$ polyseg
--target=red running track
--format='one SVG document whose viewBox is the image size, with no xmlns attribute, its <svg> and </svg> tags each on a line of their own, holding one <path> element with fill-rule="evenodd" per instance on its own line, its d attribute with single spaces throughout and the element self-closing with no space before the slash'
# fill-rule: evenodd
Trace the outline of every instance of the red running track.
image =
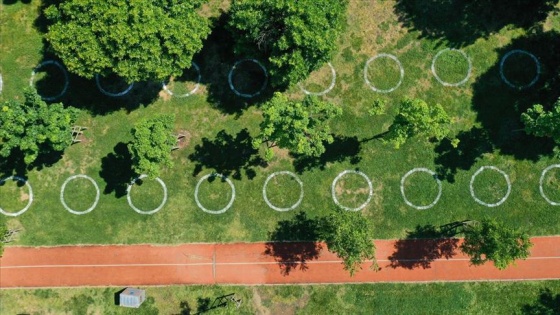
<svg viewBox="0 0 560 315">
<path fill-rule="evenodd" d="M 136 245 L 35 247 L 7 247 L 0 261 L 0 288 L 29 287 L 95 286 L 166 285 L 177 284 L 261 284 L 409 282 L 507 280 L 560 279 L 560 236 L 532 238 L 533 246 L 530 257 L 502 271 L 495 268 L 491 262 L 477 267 L 469 265 L 469 261 L 456 247 L 460 241 L 455 239 L 452 244 L 430 240 L 407 241 L 387 240 L 375 240 L 377 260 L 381 269 L 377 272 L 370 269 L 371 262 L 363 264 L 363 269 L 351 277 L 342 267 L 340 259 L 326 250 L 325 244 L 303 243 L 243 243 L 221 244 L 189 244 L 173 246 Z"/>
</svg>

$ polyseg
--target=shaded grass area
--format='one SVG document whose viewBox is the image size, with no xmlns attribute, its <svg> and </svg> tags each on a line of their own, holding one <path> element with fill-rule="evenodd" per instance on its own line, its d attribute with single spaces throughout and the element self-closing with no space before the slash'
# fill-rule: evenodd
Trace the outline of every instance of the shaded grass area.
<svg viewBox="0 0 560 315">
<path fill-rule="evenodd" d="M 110 98 L 99 93 L 94 81 L 70 76 L 69 90 L 61 100 L 66 105 L 83 109 L 77 124 L 88 127 L 81 143 L 72 146 L 54 162 L 26 172 L 36 197 L 29 211 L 17 218 L 0 218 L 23 228 L 15 244 L 27 245 L 260 241 L 267 240 L 279 221 L 293 219 L 297 212 L 280 212 L 270 209 L 261 196 L 266 177 L 276 171 L 289 170 L 297 173 L 304 186 L 304 198 L 299 208 L 313 218 L 332 208 L 331 183 L 341 171 L 358 168 L 372 180 L 374 193 L 370 203 L 364 210 L 376 238 L 403 237 L 413 226 L 430 224 L 438 226 L 466 218 L 477 219 L 488 216 L 525 229 L 532 235 L 560 234 L 560 215 L 539 194 L 539 180 L 542 169 L 556 162 L 550 141 L 524 136 L 518 115 L 532 103 L 541 102 L 546 105 L 558 95 L 558 36 L 555 30 L 560 16 L 551 14 L 547 19 L 548 32 L 537 32 L 511 26 L 466 43 L 461 47 L 473 63 L 472 77 L 461 87 L 443 87 L 430 72 L 433 58 L 445 45 L 435 37 L 422 37 L 422 32 L 401 25 L 394 1 L 351 1 L 346 30 L 340 41 L 340 49 L 331 61 L 337 73 L 336 86 L 324 97 L 343 108 L 343 115 L 332 122 L 333 143 L 326 146 L 326 154 L 313 158 L 293 156 L 280 149 L 271 163 L 264 163 L 251 144 L 261 119 L 258 104 L 270 95 L 270 90 L 251 100 L 236 97 L 228 86 L 227 75 L 236 60 L 231 52 L 231 39 L 224 27 L 226 16 L 213 3 L 211 15 L 215 17 L 215 28 L 195 60 L 200 67 L 202 77 L 199 91 L 193 96 L 178 98 L 161 91 L 161 82 L 138 83 L 128 97 Z M 168 186 L 168 201 L 161 211 L 151 216 L 136 214 L 128 205 L 125 197 L 127 184 L 134 178 L 126 145 L 130 140 L 130 130 L 136 120 L 159 114 L 176 114 L 175 131 L 188 131 L 184 145 L 172 153 L 175 168 L 164 170 L 160 177 Z M 21 4 L 2 5 L 0 13 L 3 90 L 0 99 L 21 98 L 21 90 L 28 85 L 32 69 L 48 56 L 43 54 L 40 33 L 33 27 L 39 3 Z M 400 102 L 404 97 L 419 97 L 431 104 L 440 103 L 452 118 L 450 138 L 437 143 L 414 137 L 398 151 L 382 143 L 382 134 L 388 129 Z M 417 166 L 435 170 L 443 181 L 441 200 L 432 208 L 421 212 L 406 205 L 400 191 L 400 181 L 403 175 Z M 509 199 L 499 207 L 490 209 L 477 204 L 468 190 L 471 177 L 478 168 L 485 165 L 494 165 L 508 173 L 513 185 Z M 232 208 L 220 215 L 206 214 L 195 205 L 194 192 L 198 180 L 212 171 L 229 176 L 235 185 L 236 197 Z M 542 66 L 540 78 L 533 88 L 521 91 L 510 88 L 500 80 L 499 61 L 511 49 L 524 49 L 536 55 Z M 102 190 L 98 207 L 88 214 L 80 216 L 69 214 L 59 202 L 60 187 L 69 176 L 82 173 L 91 176 Z M 402 84 L 391 94 L 373 92 L 363 80 L 366 61 L 381 52 L 396 55 L 405 70 Z M 406 197 L 416 204 L 430 204 L 437 193 L 432 178 L 410 177 L 406 185 Z M 383 88 L 393 86 L 399 75 L 390 59 L 379 59 L 368 67 L 368 76 Z M 465 70 L 464 60 L 451 53 L 442 55 L 435 65 L 444 80 L 459 80 Z M 229 199 L 230 188 L 217 181 L 203 187 L 200 197 L 208 208 L 221 208 Z M 365 184 L 362 178 L 348 178 L 338 198 L 349 207 L 365 202 Z M 279 206 L 289 206 L 299 194 L 297 185 L 272 183 L 268 190 L 273 202 Z M 534 66 L 521 55 L 507 62 L 507 76 L 522 83 L 534 73 Z M 161 190 L 157 186 L 147 194 L 135 185 L 133 201 L 148 208 L 161 202 Z M 0 188 L 0 207 L 21 209 L 20 189 L 4 187 Z M 323 90 L 330 82 L 330 70 L 326 65 L 302 84 L 310 89 Z M 557 172 L 549 172 L 545 184 L 546 194 L 558 202 Z M 65 201 L 79 209 L 88 206 L 91 196 L 68 193 Z M 387 102 L 386 113 L 372 117 L 367 113 L 377 98 Z M 55 92 L 55 80 L 51 84 L 48 73 L 44 78 L 37 77 L 37 85 L 44 84 Z M 477 195 L 493 178 L 484 179 L 483 174 L 476 180 Z M 192 73 L 187 70 L 189 85 L 172 86 L 178 93 L 192 87 Z M 287 92 L 300 99 L 303 94 L 297 85 Z M 492 189 L 480 194 L 481 199 L 493 201 Z M 2 176 L 25 171 L 14 167 L 3 172 Z M 239 79 L 251 83 L 250 76 Z M 82 193 L 92 193 L 88 185 Z M 452 138 L 461 140 L 453 147 Z M 501 182 L 496 182 L 496 189 L 502 189 Z"/>
<path fill-rule="evenodd" d="M 139 309 L 126 309 L 115 305 L 115 293 L 119 292 L 121 288 L 87 288 L 65 289 L 5 290 L 0 291 L 3 298 L 0 310 L 3 314 L 40 313 L 63 313 L 84 314 L 88 313 L 119 314 L 201 314 L 206 312 L 216 314 L 314 314 L 322 313 L 333 314 L 343 313 L 362 314 L 394 314 L 397 307 L 399 314 L 491 314 L 556 314 L 560 303 L 560 281 L 542 281 L 540 282 L 503 282 L 411 284 L 367 284 L 318 286 L 260 286 L 250 287 L 228 286 L 186 286 L 152 287 L 146 288 L 147 299 Z M 238 310 L 235 306 L 210 308 L 217 305 L 218 298 L 232 293 L 243 302 Z"/>
</svg>

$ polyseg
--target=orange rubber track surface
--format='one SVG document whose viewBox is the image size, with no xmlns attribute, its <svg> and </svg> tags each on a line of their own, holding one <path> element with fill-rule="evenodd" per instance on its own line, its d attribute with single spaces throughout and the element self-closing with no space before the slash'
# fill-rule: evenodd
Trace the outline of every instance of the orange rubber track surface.
<svg viewBox="0 0 560 315">
<path fill-rule="evenodd" d="M 399 241 L 395 240 L 375 240 L 376 254 L 380 271 L 370 270 L 371 262 L 363 264 L 363 268 L 352 277 L 342 268 L 341 260 L 327 250 L 326 245 L 313 243 L 270 243 L 188 244 L 172 246 L 136 245 L 33 247 L 7 247 L 0 261 L 0 288 L 37 287 L 164 285 L 181 284 L 285 284 L 322 283 L 421 282 L 454 281 L 560 279 L 560 236 L 532 238 L 531 256 L 526 260 L 521 260 L 504 270 L 497 270 L 491 262 L 481 266 L 471 266 L 468 259 L 457 249 L 458 239 L 453 243 L 455 250 L 450 250 L 448 244 L 432 240 Z"/>
</svg>

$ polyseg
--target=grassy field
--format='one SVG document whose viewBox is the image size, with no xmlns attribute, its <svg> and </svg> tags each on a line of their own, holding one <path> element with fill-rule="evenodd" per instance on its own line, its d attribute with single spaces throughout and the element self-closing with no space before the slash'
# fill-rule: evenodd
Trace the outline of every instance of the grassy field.
<svg viewBox="0 0 560 315">
<path fill-rule="evenodd" d="M 248 287 L 226 286 L 190 286 L 150 287 L 146 288 L 148 299 L 139 309 L 126 309 L 115 306 L 115 293 L 119 292 L 120 288 L 83 288 L 61 289 L 9 290 L 0 291 L 4 302 L 0 306 L 0 313 L 5 314 L 180 314 L 199 314 L 210 309 L 218 297 L 233 293 L 242 300 L 241 308 L 237 309 L 233 306 L 212 309 L 211 314 L 396 314 L 536 314 L 535 310 L 547 310 L 554 315 L 560 305 L 560 281 L 544 281 L 540 282 L 457 283 L 411 284 L 379 284 L 312 286 L 262 286 Z"/>
<path fill-rule="evenodd" d="M 263 184 L 271 173 L 286 170 L 294 172 L 303 183 L 304 197 L 298 208 L 312 217 L 333 210 L 331 183 L 343 170 L 358 169 L 372 180 L 373 196 L 363 211 L 371 225 L 371 238 L 402 237 L 417 225 L 440 225 L 459 220 L 494 217 L 508 224 L 526 229 L 533 235 L 560 234 L 560 217 L 556 208 L 548 203 L 539 193 L 539 178 L 546 167 L 557 162 L 549 142 L 525 136 L 520 129 L 519 112 L 531 104 L 549 101 L 557 96 L 559 61 L 550 53 L 559 46 L 560 17 L 553 13 L 531 31 L 512 25 L 469 41 L 453 41 L 454 37 L 425 36 L 424 30 L 405 26 L 394 1 L 351 1 L 346 29 L 339 43 L 340 49 L 331 62 L 336 72 L 336 85 L 324 97 L 342 107 L 344 114 L 331 123 L 336 140 L 320 158 L 308 159 L 292 156 L 283 150 L 277 150 L 275 160 L 265 164 L 251 145 L 251 137 L 256 134 L 260 120 L 258 105 L 271 91 L 266 91 L 253 102 L 237 97 L 229 90 L 227 75 L 237 58 L 230 54 L 231 46 L 218 21 L 202 52 L 195 59 L 201 74 L 200 86 L 193 96 L 177 97 L 194 89 L 198 75 L 193 69 L 169 82 L 168 87 L 175 95 L 162 91 L 160 82 L 139 82 L 127 97 L 115 98 L 103 96 L 96 88 L 95 80 L 86 80 L 70 75 L 68 91 L 60 100 L 66 105 L 83 109 L 77 124 L 88 127 L 81 142 L 68 148 L 60 160 L 32 169 L 26 174 L 33 189 L 34 200 L 29 210 L 18 217 L 1 216 L 10 226 L 22 228 L 15 244 L 28 245 L 265 241 L 278 222 L 293 217 L 296 211 L 278 212 L 268 207 L 263 198 Z M 130 129 L 137 120 L 158 113 L 175 113 L 175 130 L 186 135 L 179 148 L 173 152 L 174 167 L 163 171 L 161 179 L 167 187 L 167 201 L 160 211 L 152 215 L 137 214 L 127 203 L 126 186 L 133 178 L 125 143 L 131 140 Z M 39 1 L 26 2 L 2 3 L 0 13 L 0 71 L 4 82 L 0 100 L 20 98 L 35 66 L 52 57 L 42 55 L 41 33 L 35 27 Z M 455 149 L 448 138 L 438 143 L 415 137 L 398 151 L 375 137 L 388 129 L 400 101 L 406 97 L 421 97 L 431 104 L 440 103 L 452 118 L 452 135 L 461 141 Z M 417 210 L 404 202 L 400 186 L 403 175 L 417 166 L 437 171 L 442 181 L 442 195 L 436 205 L 426 210 Z M 494 165 L 508 174 L 512 187 L 510 197 L 498 207 L 489 208 L 479 204 L 470 196 L 469 184 L 475 171 L 485 165 Z M 235 199 L 231 208 L 219 215 L 207 214 L 197 207 L 194 196 L 199 179 L 213 172 L 222 173 L 232 180 L 235 187 Z M 533 87 L 519 91 L 508 86 L 500 79 L 500 59 L 511 49 L 524 49 L 536 55 L 541 65 L 540 77 Z M 101 193 L 96 209 L 84 215 L 74 215 L 65 210 L 60 201 L 61 186 L 68 176 L 84 173 L 96 181 Z M 435 179 L 424 173 L 413 173 L 404 183 L 405 196 L 414 205 L 428 205 L 435 200 L 439 189 Z M 479 174 L 472 185 L 478 199 L 488 203 L 497 203 L 507 193 L 507 184 L 500 173 L 488 170 Z M 336 198 L 347 207 L 355 207 L 367 200 L 369 189 L 363 178 L 348 173 L 335 187 Z M 217 179 L 200 183 L 198 198 L 205 208 L 218 211 L 227 205 L 233 193 L 227 182 Z M 96 195 L 94 186 L 84 178 L 67 183 L 63 200 L 75 211 L 84 211 L 92 206 Z M 162 203 L 163 191 L 159 183 L 145 179 L 133 186 L 130 193 L 132 203 L 143 211 L 153 210 Z M 504 74 L 513 85 L 529 84 L 536 73 L 533 59 L 523 54 L 513 54 L 504 63 Z M 267 187 L 268 198 L 277 207 L 291 207 L 301 194 L 297 183 L 288 177 L 276 177 Z M 25 186 L 9 181 L 0 187 L 0 208 L 14 213 L 27 204 L 30 195 Z M 235 70 L 233 81 L 245 93 L 254 93 L 263 81 L 259 66 L 247 63 Z M 42 94 L 57 94 L 64 78 L 54 69 L 46 67 L 47 75 L 37 75 L 34 80 Z M 322 92 L 333 80 L 330 67 L 326 65 L 300 85 L 311 92 Z M 560 202 L 559 169 L 553 169 L 545 175 L 543 190 L 551 200 Z M 432 64 L 440 79 L 449 83 L 458 83 L 468 75 L 469 63 L 458 51 L 446 50 L 433 62 L 435 55 L 447 48 L 461 49 L 469 57 L 472 68 L 467 82 L 457 87 L 443 86 L 431 72 Z M 389 108 L 385 114 L 373 117 L 367 113 L 376 99 L 386 100 Z M 218 16 L 220 6 L 227 6 L 227 1 L 212 1 L 206 12 L 209 16 Z M 399 63 L 390 58 L 371 58 L 381 53 L 394 54 L 405 72 L 401 82 Z M 298 85 L 287 92 L 299 99 L 304 95 Z M 364 72 L 373 87 L 383 90 L 396 89 L 390 93 L 375 92 L 364 80 Z M 115 93 L 125 86 L 105 86 Z M 10 169 L 2 175 L 13 175 Z"/>
</svg>

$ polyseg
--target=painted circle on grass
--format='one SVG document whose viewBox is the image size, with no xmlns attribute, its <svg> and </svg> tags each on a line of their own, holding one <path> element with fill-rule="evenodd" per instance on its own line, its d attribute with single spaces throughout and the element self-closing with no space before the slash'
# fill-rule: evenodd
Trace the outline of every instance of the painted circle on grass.
<svg viewBox="0 0 560 315">
<path fill-rule="evenodd" d="M 406 204 L 409 206 L 419 210 L 425 210 L 435 206 L 440 199 L 442 194 L 442 185 L 441 181 L 437 178 L 437 174 L 433 171 L 429 169 L 425 168 L 414 168 L 405 174 L 401 179 L 400 188 L 402 196 Z M 407 178 L 412 174 L 417 172 L 423 172 L 428 174 L 435 178 L 438 185 L 438 193 L 436 197 L 433 202 L 428 205 L 423 206 L 419 206 L 412 203 L 406 197 L 404 184 Z"/>
<path fill-rule="evenodd" d="M 330 62 L 326 64 L 330 67 L 332 78 L 330 85 L 324 90 L 320 92 L 312 92 L 307 90 L 303 87 L 301 83 L 298 83 L 298 85 L 303 92 L 307 95 L 321 96 L 326 94 L 330 92 L 334 87 L 336 83 L 336 72 L 334 68 Z"/>
<path fill-rule="evenodd" d="M 303 183 L 297 176 L 297 175 L 289 171 L 281 171 L 270 174 L 267 178 L 264 184 L 263 189 L 263 197 L 267 205 L 271 208 L 277 211 L 282 211 L 280 212 L 293 210 L 300 205 L 302 201 L 304 196 Z M 298 200 L 292 206 L 285 208 L 275 206 L 269 201 L 266 190 L 267 190 L 267 186 L 270 180 L 279 175 L 287 175 L 291 177 L 296 180 L 296 181 L 300 187 L 300 194 Z"/>
<path fill-rule="evenodd" d="M 432 61 L 431 70 L 434 76 L 438 82 L 445 86 L 455 87 L 460 86 L 466 83 L 469 79 L 471 75 L 472 69 L 472 64 L 470 59 L 464 51 L 458 49 L 450 48 L 445 48 L 447 49 L 440 50 L 435 56 Z M 458 82 L 453 83 L 442 80 L 437 73 L 435 66 L 438 58 L 444 53 L 449 51 L 456 52 L 462 55 L 466 60 L 468 64 L 468 69 L 465 78 Z"/>
<path fill-rule="evenodd" d="M 161 186 L 162 186 L 164 195 L 161 204 L 156 208 L 152 210 L 148 211 L 141 210 L 134 206 L 131 200 L 130 192 L 132 187 L 136 182 L 138 180 L 148 177 L 146 174 L 142 174 L 136 178 L 128 185 L 127 190 L 127 200 L 130 207 L 138 213 L 141 214 L 153 214 L 157 212 L 162 209 L 165 204 L 167 200 L 167 188 L 164 182 L 158 177 L 155 178 L 156 182 L 157 180 Z"/>
<path fill-rule="evenodd" d="M 187 97 L 195 93 L 199 89 L 201 78 L 201 74 L 199 66 L 194 62 L 192 62 L 192 66 L 196 71 L 197 73 L 197 77 L 195 87 L 190 91 L 186 93 L 182 94 L 176 94 L 171 91 L 168 87 L 165 82 L 162 82 L 162 87 L 169 95 L 179 97 Z"/>
<path fill-rule="evenodd" d="M 0 183 L 3 183 L 10 179 L 20 182 L 24 182 L 27 187 L 29 192 L 29 199 L 27 205 L 22 209 L 17 212 L 9 212 L 5 210 L 0 207 L 0 213 L 1 213 L 7 216 L 18 216 L 22 214 L 29 209 L 33 201 L 33 191 L 31 186 L 28 181 L 18 176 L 10 176 L 2 179 L 0 179 Z"/>
<path fill-rule="evenodd" d="M 104 89 L 101 84 L 100 80 L 100 76 L 96 73 L 95 78 L 96 84 L 100 92 L 105 95 L 111 97 L 118 97 L 123 96 L 129 93 L 132 89 L 134 85 L 134 83 L 129 84 L 123 91 L 117 92 L 110 92 Z"/>
<path fill-rule="evenodd" d="M 215 173 L 211 173 L 204 176 L 199 180 L 196 186 L 194 195 L 195 197 L 195 201 L 198 207 L 205 212 L 212 214 L 221 214 L 225 212 L 232 206 L 235 199 L 235 188 L 231 180 L 224 175 Z M 231 188 L 232 194 L 229 202 L 224 208 L 217 210 L 211 210 L 204 207 L 199 200 L 198 196 L 199 188 L 203 181 L 212 177 L 218 177 L 224 180 L 228 183 Z"/>
<path fill-rule="evenodd" d="M 0 74 L 0 94 L 1 94 L 3 87 L 3 81 L 1 73 Z"/>
<path fill-rule="evenodd" d="M 61 188 L 60 196 L 60 200 L 64 208 L 71 213 L 78 215 L 80 215 L 88 213 L 95 209 L 99 201 L 100 195 L 100 191 L 98 186 L 94 179 L 86 175 L 80 174 L 71 176 L 67 179 L 66 179 Z M 91 207 L 83 211 L 77 211 L 70 208 L 66 203 L 64 199 L 64 192 L 67 184 L 71 181 L 78 178 L 82 178 L 86 179 L 92 183 L 96 191 L 96 197 Z"/>
<path fill-rule="evenodd" d="M 494 166 L 482 166 L 472 175 L 469 186 L 471 195 L 476 202 L 484 206 L 489 207 L 496 207 L 500 205 L 506 201 L 509 196 L 511 192 L 511 183 L 508 175 L 504 172 L 498 168 Z M 476 177 L 485 170 L 493 170 L 501 174 L 505 179 L 507 183 L 508 188 L 506 193 L 503 198 L 501 198 L 498 202 L 494 203 L 487 203 L 477 198 L 475 194 L 473 185 Z"/>
<path fill-rule="evenodd" d="M 32 70 L 30 81 L 30 86 L 34 87 L 33 86 L 35 77 L 38 71 L 44 67 L 51 65 L 56 67 L 60 70 L 64 77 L 64 83 L 61 91 L 57 94 L 48 96 L 40 95 L 43 100 L 48 101 L 53 101 L 63 96 L 66 92 L 68 88 L 69 84 L 69 80 L 68 73 L 64 66 L 57 61 L 53 60 L 47 60 L 42 62 Z"/>
<path fill-rule="evenodd" d="M 360 171 L 354 170 L 345 170 L 337 175 L 333 181 L 331 187 L 331 192 L 334 203 L 341 208 L 348 211 L 360 211 L 369 204 L 373 195 L 373 186 L 371 181 L 366 174 Z M 341 204 L 336 196 L 336 185 L 341 178 L 347 174 L 356 174 L 364 178 L 368 185 L 369 191 L 367 200 L 362 204 L 356 208 L 346 207 Z"/>
<path fill-rule="evenodd" d="M 404 76 L 404 69 L 401 63 L 395 55 L 384 53 L 382 53 L 377 55 L 370 58 L 366 63 L 364 70 L 364 79 L 366 83 L 373 91 L 381 93 L 388 93 L 392 92 L 398 88 L 402 84 Z M 372 62 L 379 58 L 388 58 L 395 61 L 399 68 L 400 74 L 400 78 L 398 83 L 393 87 L 389 89 L 380 89 L 374 86 L 370 81 L 368 77 L 368 68 L 371 62 Z"/>
<path fill-rule="evenodd" d="M 512 88 L 520 90 L 529 88 L 533 86 L 539 80 L 541 72 L 541 65 L 539 61 L 535 55 L 525 50 L 516 49 L 510 51 L 503 56 L 500 62 L 499 69 L 500 77 L 504 83 Z M 514 54 L 520 54 L 528 56 L 534 61 L 536 69 L 536 74 L 532 81 L 525 85 L 516 85 L 507 79 L 504 73 L 504 64 L 506 60 Z"/>
<path fill-rule="evenodd" d="M 560 164 L 554 164 L 549 166 L 543 170 L 539 181 L 539 188 L 541 196 L 550 204 L 554 206 L 560 206 L 560 202 L 554 201 L 552 200 L 545 194 L 543 186 L 544 180 L 547 173 L 551 170 L 555 168 L 560 168 Z"/>
<path fill-rule="evenodd" d="M 238 61 L 234 64 L 229 72 L 228 77 L 228 82 L 231 90 L 238 96 L 246 98 L 251 98 L 257 96 L 264 91 L 267 85 L 268 81 L 268 73 L 265 67 L 258 60 L 252 59 L 243 59 Z M 262 70 L 264 74 L 265 78 L 262 84 L 260 89 L 254 93 L 251 94 L 243 93 L 237 90 L 233 84 L 233 74 L 237 67 L 241 64 L 246 62 L 251 62 L 257 64 Z"/>
</svg>

